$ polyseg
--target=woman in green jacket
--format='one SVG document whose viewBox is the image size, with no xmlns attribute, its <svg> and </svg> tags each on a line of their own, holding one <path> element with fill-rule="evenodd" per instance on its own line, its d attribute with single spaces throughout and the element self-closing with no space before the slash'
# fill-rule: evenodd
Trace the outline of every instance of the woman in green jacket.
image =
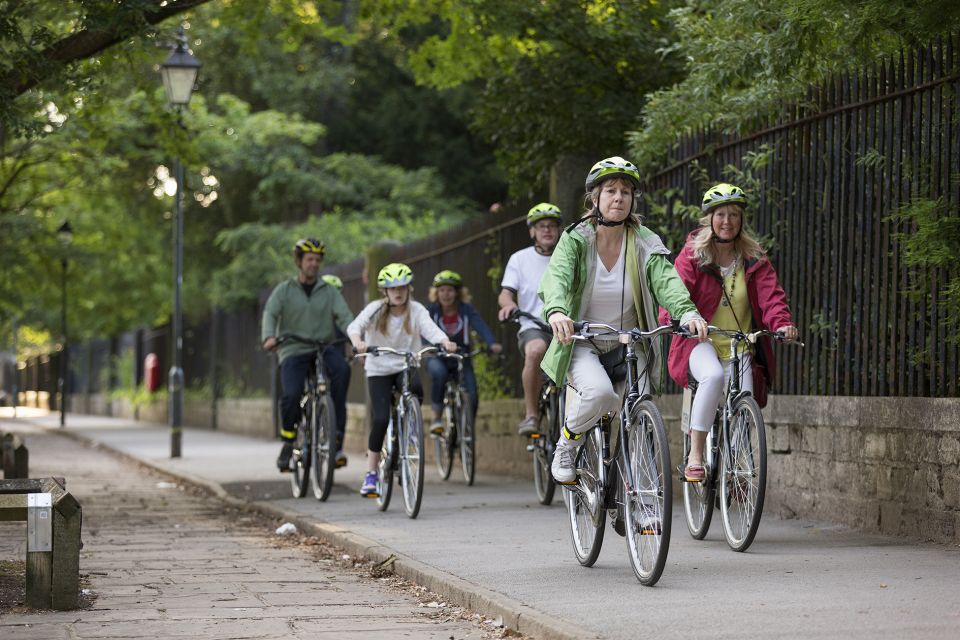
<svg viewBox="0 0 960 640">
<path fill-rule="evenodd" d="M 539 293 L 544 302 L 544 315 L 553 329 L 554 337 L 540 367 L 557 385 L 568 384 L 565 423 L 557 446 L 551 472 L 558 484 L 576 483 L 575 458 L 582 434 L 589 430 L 601 416 L 618 411 L 622 389 L 616 389 L 600 363 L 599 355 L 618 347 L 617 338 L 572 344 L 573 319 L 604 323 L 626 329 L 637 327 L 645 331 L 657 326 L 658 305 L 664 307 L 701 341 L 706 339 L 707 324 L 699 314 L 668 258 L 669 252 L 657 235 L 642 225 L 637 213 L 640 184 L 639 172 L 633 164 L 619 157 L 611 157 L 596 163 L 589 172 L 585 182 L 587 215 L 563 232 L 541 282 Z M 645 384 L 659 385 L 659 367 L 651 367 L 652 380 L 645 380 Z M 653 357 L 659 359 L 659 344 L 654 344 Z"/>
</svg>

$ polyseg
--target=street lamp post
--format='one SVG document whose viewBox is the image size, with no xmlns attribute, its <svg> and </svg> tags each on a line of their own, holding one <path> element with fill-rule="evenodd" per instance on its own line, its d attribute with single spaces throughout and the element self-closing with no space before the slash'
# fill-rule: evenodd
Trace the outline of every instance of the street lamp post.
<svg viewBox="0 0 960 640">
<path fill-rule="evenodd" d="M 181 299 L 183 260 L 183 169 L 179 157 L 175 159 L 176 190 L 173 232 L 173 327 L 173 361 L 168 375 L 169 409 L 169 418 L 171 429 L 171 458 L 181 457 L 184 375 L 182 367 L 182 348 L 183 336 Z M 168 102 L 174 106 L 178 113 L 178 125 L 182 126 L 180 115 L 183 109 L 189 102 L 201 64 L 189 51 L 182 27 L 178 33 L 176 46 L 161 66 L 161 73 Z"/>
<path fill-rule="evenodd" d="M 61 352 L 58 382 L 60 417 L 60 427 L 64 428 L 66 424 L 67 380 L 69 373 L 68 361 L 67 304 L 67 279 L 68 263 L 67 250 L 73 239 L 73 230 L 69 221 L 65 221 L 57 230 L 57 236 L 62 248 L 61 263 Z"/>
</svg>

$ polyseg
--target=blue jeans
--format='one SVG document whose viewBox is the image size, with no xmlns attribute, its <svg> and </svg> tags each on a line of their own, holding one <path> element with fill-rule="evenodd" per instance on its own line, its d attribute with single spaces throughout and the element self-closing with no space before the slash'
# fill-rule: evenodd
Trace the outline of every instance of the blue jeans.
<svg viewBox="0 0 960 640">
<path fill-rule="evenodd" d="M 301 417 L 300 403 L 306 378 L 313 368 L 315 354 L 311 353 L 289 356 L 281 364 L 281 379 L 282 387 L 281 410 L 283 438 L 291 441 L 295 436 L 296 426 Z M 323 360 L 329 380 L 329 388 L 334 407 L 339 444 L 342 446 L 346 423 L 346 397 L 351 375 L 351 370 L 345 359 L 342 347 L 332 347 L 325 350 L 323 354 Z"/>
<path fill-rule="evenodd" d="M 427 369 L 432 381 L 431 392 L 431 402 L 434 409 L 438 409 L 442 406 L 444 398 L 444 388 L 449 376 L 456 375 L 457 362 L 453 359 L 430 358 L 427 362 Z M 463 383 L 470 397 L 473 416 L 477 413 L 478 403 L 478 394 L 476 378 L 471 360 L 464 360 L 463 365 Z"/>
</svg>

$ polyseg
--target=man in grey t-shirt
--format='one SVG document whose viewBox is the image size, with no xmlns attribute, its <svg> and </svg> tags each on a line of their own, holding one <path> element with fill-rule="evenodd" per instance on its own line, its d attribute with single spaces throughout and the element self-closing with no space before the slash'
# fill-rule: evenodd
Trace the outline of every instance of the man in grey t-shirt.
<svg viewBox="0 0 960 640">
<path fill-rule="evenodd" d="M 544 273 L 560 236 L 561 213 L 558 207 L 549 203 L 540 203 L 529 210 L 527 220 L 530 235 L 534 245 L 513 254 L 508 261 L 501 284 L 502 288 L 498 298 L 500 309 L 498 318 L 504 322 L 515 309 L 540 317 L 542 312 L 542 303 L 537 294 L 541 277 Z M 521 317 L 518 337 L 519 348 L 524 358 L 522 377 L 525 405 L 525 417 L 519 425 L 518 431 L 521 436 L 529 436 L 537 431 L 537 401 L 541 383 L 540 364 L 553 335 L 540 328 L 531 320 Z"/>
</svg>

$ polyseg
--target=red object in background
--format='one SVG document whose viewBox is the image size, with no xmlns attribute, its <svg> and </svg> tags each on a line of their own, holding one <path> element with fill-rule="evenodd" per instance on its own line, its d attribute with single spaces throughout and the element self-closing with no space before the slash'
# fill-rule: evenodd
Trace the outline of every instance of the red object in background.
<svg viewBox="0 0 960 640">
<path fill-rule="evenodd" d="M 144 384 L 148 391 L 154 392 L 159 389 L 161 380 L 160 363 L 159 358 L 155 353 L 151 353 L 146 356 L 144 364 Z"/>
</svg>

